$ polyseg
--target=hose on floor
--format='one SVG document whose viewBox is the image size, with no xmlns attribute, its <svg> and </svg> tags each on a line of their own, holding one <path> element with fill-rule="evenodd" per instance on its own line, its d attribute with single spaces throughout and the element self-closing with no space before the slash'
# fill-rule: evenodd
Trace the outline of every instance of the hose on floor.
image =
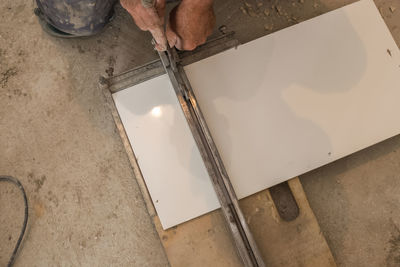
<svg viewBox="0 0 400 267">
<path fill-rule="evenodd" d="M 24 220 L 21 231 L 20 235 L 13 251 L 10 259 L 6 267 L 10 267 L 14 264 L 18 250 L 20 246 L 26 230 L 28 218 L 28 203 L 26 194 L 24 188 L 18 179 L 8 176 L 0 176 L 0 182 L 7 182 L 11 183 L 15 185 L 19 188 L 22 193 L 25 205 Z"/>
</svg>

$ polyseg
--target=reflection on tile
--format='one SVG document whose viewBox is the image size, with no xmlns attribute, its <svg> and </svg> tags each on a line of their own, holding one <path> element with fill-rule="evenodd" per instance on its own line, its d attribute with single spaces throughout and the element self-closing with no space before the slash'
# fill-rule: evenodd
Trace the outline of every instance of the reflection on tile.
<svg viewBox="0 0 400 267">
<path fill-rule="evenodd" d="M 175 95 L 174 91 L 166 74 L 141 84 L 112 95 L 129 139 L 136 156 L 154 204 L 164 229 L 168 228 L 214 209 L 220 206 L 212 187 L 205 167 Z"/>
</svg>

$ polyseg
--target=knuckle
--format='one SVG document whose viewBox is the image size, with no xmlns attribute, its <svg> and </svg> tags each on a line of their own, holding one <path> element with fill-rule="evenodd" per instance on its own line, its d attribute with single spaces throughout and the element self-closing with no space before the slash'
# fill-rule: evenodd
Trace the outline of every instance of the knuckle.
<svg viewBox="0 0 400 267">
<path fill-rule="evenodd" d="M 195 49 L 197 46 L 194 42 L 188 42 L 186 43 L 185 43 L 183 47 L 185 51 L 186 50 L 191 51 Z"/>
<path fill-rule="evenodd" d="M 149 30 L 148 27 L 144 26 L 146 25 L 137 24 L 137 26 L 138 26 L 140 30 L 144 31 L 148 31 Z"/>
</svg>

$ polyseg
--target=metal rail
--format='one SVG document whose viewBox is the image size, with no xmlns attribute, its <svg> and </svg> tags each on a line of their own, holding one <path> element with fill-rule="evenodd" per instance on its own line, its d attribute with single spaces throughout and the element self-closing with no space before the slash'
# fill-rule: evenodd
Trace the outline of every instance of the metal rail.
<svg viewBox="0 0 400 267">
<path fill-rule="evenodd" d="M 165 74 L 164 68 L 160 59 L 159 58 L 146 64 L 116 75 L 107 79 L 107 83 L 109 84 L 109 90 L 112 94 L 132 86 L 156 77 Z M 239 42 L 234 37 L 234 32 L 229 32 L 223 34 L 220 36 L 209 41 L 192 51 L 180 51 L 179 54 L 180 64 L 185 66 L 217 54 L 232 48 L 238 46 Z"/>
<path fill-rule="evenodd" d="M 239 206 L 238 200 L 231 184 L 227 173 L 211 135 L 199 106 L 191 86 L 188 80 L 176 50 L 169 48 L 166 52 L 158 52 L 164 68 L 170 79 L 182 109 L 192 133 L 211 179 L 215 191 L 219 200 L 224 217 L 231 232 L 239 255 L 245 267 L 264 267 L 265 265 L 242 212 Z"/>
</svg>

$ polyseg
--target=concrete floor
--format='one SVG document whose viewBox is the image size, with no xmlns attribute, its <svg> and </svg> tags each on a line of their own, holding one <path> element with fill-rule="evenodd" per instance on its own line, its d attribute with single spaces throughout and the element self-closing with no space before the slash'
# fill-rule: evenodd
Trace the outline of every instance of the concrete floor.
<svg viewBox="0 0 400 267">
<path fill-rule="evenodd" d="M 149 44 L 150 36 L 138 30 L 126 13 L 118 6 L 116 19 L 99 36 L 77 40 L 64 40 L 53 38 L 42 32 L 32 11 L 33 1 L 3 0 L 0 4 L 1 19 L 0 27 L 0 173 L 18 177 L 26 188 L 30 205 L 30 219 L 25 239 L 15 266 L 164 266 L 168 264 L 161 245 L 149 217 L 109 110 L 105 106 L 102 94 L 97 87 L 98 76 L 121 72 L 149 61 L 157 57 Z M 398 136 L 300 177 L 308 198 L 339 266 L 400 266 L 400 174 L 400 137 Z M 238 40 L 245 42 L 347 4 L 354 0 L 287 1 L 264 0 L 263 5 L 271 11 L 267 17 L 256 10 L 242 11 L 243 1 L 216 1 L 217 26 L 226 25 L 229 30 L 235 30 Z M 22 221 L 22 199 L 16 189 L 7 184 L 0 184 L 0 267 L 5 265 L 16 241 Z M 400 4 L 398 0 L 376 0 L 377 4 L 398 45 L 400 44 Z M 255 0 L 247 1 L 255 6 Z"/>
</svg>

